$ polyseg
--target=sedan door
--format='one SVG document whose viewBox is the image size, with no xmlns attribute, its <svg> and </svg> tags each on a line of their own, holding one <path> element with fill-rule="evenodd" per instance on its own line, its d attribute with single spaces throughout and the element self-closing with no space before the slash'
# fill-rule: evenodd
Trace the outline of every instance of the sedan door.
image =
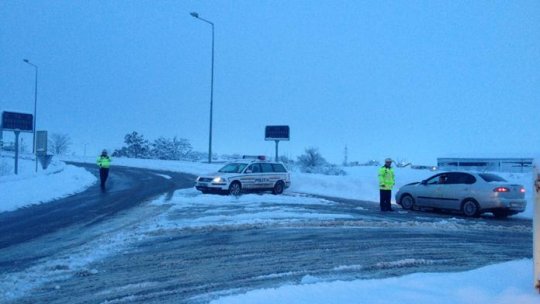
<svg viewBox="0 0 540 304">
<path fill-rule="evenodd" d="M 468 173 L 453 172 L 448 174 L 447 184 L 441 190 L 442 197 L 441 204 L 441 208 L 455 210 L 461 210 L 461 201 L 465 198 L 470 196 L 471 192 L 471 186 L 476 182 L 476 178 Z"/>
<path fill-rule="evenodd" d="M 415 192 L 416 196 L 416 205 L 424 207 L 439 208 L 442 204 L 443 197 L 442 193 L 442 189 L 443 185 L 439 181 L 443 174 L 439 174 L 430 178 L 418 185 Z"/>
</svg>

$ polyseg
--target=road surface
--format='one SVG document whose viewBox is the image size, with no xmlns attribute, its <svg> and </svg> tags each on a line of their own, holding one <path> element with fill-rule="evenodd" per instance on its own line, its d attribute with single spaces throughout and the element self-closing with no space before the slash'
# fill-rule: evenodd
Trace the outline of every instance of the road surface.
<svg viewBox="0 0 540 304">
<path fill-rule="evenodd" d="M 253 289 L 322 281 L 381 278 L 419 272 L 463 271 L 483 266 L 532 256 L 532 224 L 530 220 L 515 218 L 496 220 L 489 217 L 466 219 L 455 215 L 420 212 L 381 213 L 373 202 L 303 196 L 292 193 L 277 197 L 270 194 L 246 196 L 247 200 L 231 200 L 231 204 L 219 205 L 209 196 L 183 190 L 173 194 L 174 189 L 192 186 L 192 176 L 162 172 L 172 179 L 164 178 L 150 170 L 119 168 L 112 172 L 113 181 L 109 192 L 102 196 L 96 186 L 76 196 L 20 213 L 22 224 L 4 223 L 16 218 L 17 214 L 1 215 L 0 284 L 0 300 L 12 303 L 206 303 L 222 295 L 245 292 Z M 270 221 L 248 221 L 262 213 L 280 214 L 292 210 L 305 215 L 336 215 L 331 217 L 274 218 Z M 249 220 L 227 222 L 230 217 Z M 17 236 L 16 226 L 25 231 Z M 13 237 L 3 235 L 15 232 Z M 248 201 L 253 197 L 258 203 Z"/>
</svg>

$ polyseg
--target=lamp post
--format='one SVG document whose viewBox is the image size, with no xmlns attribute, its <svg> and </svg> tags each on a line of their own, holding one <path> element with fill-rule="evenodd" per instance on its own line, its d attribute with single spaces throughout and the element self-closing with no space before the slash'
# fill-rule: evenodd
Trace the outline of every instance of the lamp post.
<svg viewBox="0 0 540 304">
<path fill-rule="evenodd" d="M 37 105 L 37 99 L 38 77 L 38 67 L 27 59 L 23 59 L 24 62 L 34 67 L 35 71 L 35 77 L 34 98 L 34 106 L 33 127 L 33 153 L 35 157 L 35 172 L 37 172 L 38 167 L 38 163 L 36 145 L 36 127 Z"/>
<path fill-rule="evenodd" d="M 214 71 L 214 23 L 208 20 L 201 18 L 198 13 L 194 12 L 191 12 L 190 15 L 194 17 L 211 25 L 212 31 L 212 44 L 211 67 L 211 81 L 210 104 L 210 112 L 209 135 L 209 143 L 208 162 L 211 163 L 212 159 L 212 133 L 213 111 L 213 93 Z"/>
</svg>

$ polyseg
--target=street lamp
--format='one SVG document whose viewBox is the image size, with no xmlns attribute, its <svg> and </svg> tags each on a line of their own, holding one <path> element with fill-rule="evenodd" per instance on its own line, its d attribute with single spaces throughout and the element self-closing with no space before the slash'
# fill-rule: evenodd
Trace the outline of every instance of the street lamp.
<svg viewBox="0 0 540 304">
<path fill-rule="evenodd" d="M 211 25 L 212 29 L 212 44 L 211 67 L 211 81 L 210 104 L 210 114 L 209 137 L 209 143 L 208 162 L 211 163 L 212 157 L 212 132 L 213 110 L 213 93 L 214 71 L 214 23 L 208 20 L 201 18 L 198 13 L 194 12 L 191 12 L 190 15 L 194 17 Z"/>
<path fill-rule="evenodd" d="M 35 156 L 35 172 L 37 172 L 38 164 L 37 154 L 36 147 L 36 126 L 37 106 L 37 98 L 38 78 L 38 67 L 27 59 L 23 59 L 24 62 L 34 67 L 35 71 L 35 83 L 34 94 L 34 106 L 33 127 L 33 153 Z"/>
</svg>

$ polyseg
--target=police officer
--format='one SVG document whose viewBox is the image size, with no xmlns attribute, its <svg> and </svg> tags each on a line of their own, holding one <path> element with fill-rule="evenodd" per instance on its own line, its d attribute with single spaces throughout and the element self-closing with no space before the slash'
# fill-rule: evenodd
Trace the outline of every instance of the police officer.
<svg viewBox="0 0 540 304">
<path fill-rule="evenodd" d="M 392 163 L 392 158 L 387 158 L 384 165 L 379 170 L 378 179 L 379 177 L 380 193 L 380 207 L 381 211 L 394 211 L 391 207 L 391 191 L 395 183 L 395 176 L 393 168 L 391 167 Z"/>
<path fill-rule="evenodd" d="M 97 164 L 100 169 L 100 173 L 101 189 L 104 190 L 105 188 L 105 183 L 108 177 L 111 160 L 107 153 L 107 150 L 103 150 L 100 156 L 97 160 Z"/>
</svg>

